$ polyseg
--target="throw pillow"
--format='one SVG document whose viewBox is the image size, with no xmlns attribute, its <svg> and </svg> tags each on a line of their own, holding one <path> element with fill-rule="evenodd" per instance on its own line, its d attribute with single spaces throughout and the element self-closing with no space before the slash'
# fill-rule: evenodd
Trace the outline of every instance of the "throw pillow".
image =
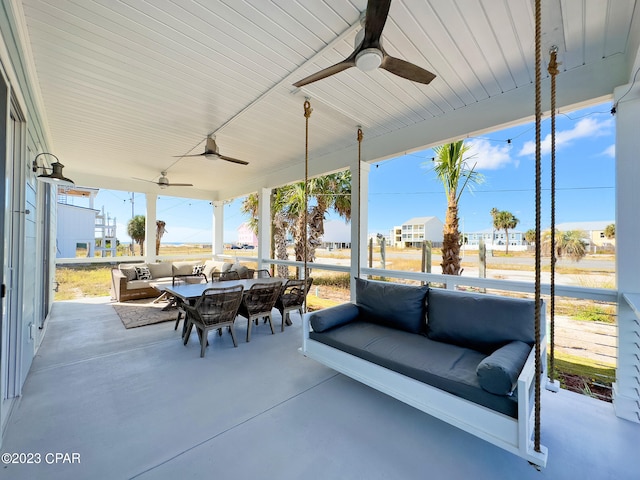
<svg viewBox="0 0 640 480">
<path fill-rule="evenodd" d="M 200 275 L 203 273 L 205 266 L 206 265 L 196 265 L 193 267 L 192 274 L 195 275 Z"/>
<path fill-rule="evenodd" d="M 127 280 L 128 281 L 132 281 L 137 279 L 137 274 L 134 266 L 129 266 L 121 265 L 120 267 L 119 265 L 119 270 L 123 273 Z"/>
<path fill-rule="evenodd" d="M 149 280 L 152 278 L 148 267 L 144 266 L 145 267 L 135 267 L 136 274 L 137 280 Z"/>
<path fill-rule="evenodd" d="M 517 380 L 531 350 L 532 346 L 520 341 L 514 341 L 497 350 L 482 361 L 478 366 L 476 371 L 478 376 L 478 380 L 482 388 L 488 392 L 498 395 L 510 395 L 516 386 Z"/>
<path fill-rule="evenodd" d="M 323 332 L 332 328 L 341 326 L 356 320 L 359 315 L 359 310 L 357 306 L 351 303 L 346 303 L 337 306 L 313 312 L 310 316 L 310 323 L 314 332 Z"/>
</svg>

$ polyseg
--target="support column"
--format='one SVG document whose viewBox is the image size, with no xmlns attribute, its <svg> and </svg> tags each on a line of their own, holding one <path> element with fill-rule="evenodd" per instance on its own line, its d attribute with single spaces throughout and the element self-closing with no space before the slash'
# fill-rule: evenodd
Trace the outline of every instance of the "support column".
<svg viewBox="0 0 640 480">
<path fill-rule="evenodd" d="M 351 193 L 351 256 L 350 287 L 351 301 L 355 301 L 355 284 L 354 277 L 358 276 L 358 265 L 364 268 L 367 264 L 367 243 L 368 221 L 368 178 L 370 169 L 370 165 L 364 162 L 360 162 L 360 178 L 358 178 L 358 162 L 356 161 L 350 168 L 352 178 Z M 360 200 L 358 203 L 358 191 L 360 194 Z"/>
<path fill-rule="evenodd" d="M 212 201 L 213 209 L 213 215 L 212 248 L 212 255 L 215 256 L 223 254 L 224 250 L 224 201 Z"/>
<path fill-rule="evenodd" d="M 145 194 L 146 200 L 145 234 L 145 261 L 148 263 L 155 263 L 157 259 L 155 248 L 156 237 L 157 201 L 158 196 L 155 194 L 150 194 Z"/>
<path fill-rule="evenodd" d="M 636 300 L 640 298 L 640 255 L 638 251 L 638 240 L 640 236 L 640 216 L 637 209 L 640 204 L 640 163 L 637 158 L 640 147 L 640 138 L 637 127 L 640 123 L 640 85 L 636 84 L 632 89 L 627 85 L 616 88 L 614 94 L 616 105 L 616 219 L 615 227 L 616 249 L 616 283 L 618 290 L 618 362 L 613 392 L 616 415 L 622 418 L 640 423 L 640 305 L 627 302 L 623 295 Z"/>
<path fill-rule="evenodd" d="M 257 269 L 268 268 L 268 263 L 263 263 L 262 259 L 267 259 L 271 257 L 271 200 L 271 188 L 262 188 L 259 193 L 258 216 L 258 252 Z"/>
</svg>

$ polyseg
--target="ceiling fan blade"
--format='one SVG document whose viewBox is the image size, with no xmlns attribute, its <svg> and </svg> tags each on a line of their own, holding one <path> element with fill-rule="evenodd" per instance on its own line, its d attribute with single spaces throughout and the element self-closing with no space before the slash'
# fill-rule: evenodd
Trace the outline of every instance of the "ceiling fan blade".
<svg viewBox="0 0 640 480">
<path fill-rule="evenodd" d="M 206 155 L 203 153 L 201 154 L 196 154 L 184 155 L 172 156 L 172 158 L 179 158 L 192 157 L 196 157 Z"/>
<path fill-rule="evenodd" d="M 365 21 L 365 36 L 362 44 L 362 48 L 379 48 L 380 38 L 386 22 L 390 8 L 391 0 L 369 0 L 367 6 Z"/>
<path fill-rule="evenodd" d="M 356 51 L 351 56 L 341 62 L 317 72 L 293 84 L 294 86 L 299 87 L 312 83 L 330 76 L 355 66 L 355 57 Z"/>
<path fill-rule="evenodd" d="M 250 163 L 248 162 L 230 157 L 219 155 L 218 158 L 222 160 L 238 164 L 243 165 L 247 165 Z"/>
<path fill-rule="evenodd" d="M 159 182 L 153 181 L 152 181 L 145 179 L 134 177 L 130 177 L 133 179 L 141 181 L 145 181 L 145 182 L 157 184 Z"/>
<path fill-rule="evenodd" d="M 169 186 L 193 186 L 193 184 L 187 183 L 169 183 Z"/>
<path fill-rule="evenodd" d="M 403 60 L 386 55 L 381 63 L 380 68 L 384 69 L 398 76 L 418 83 L 429 84 L 436 76 L 436 75 L 418 66 Z"/>
</svg>

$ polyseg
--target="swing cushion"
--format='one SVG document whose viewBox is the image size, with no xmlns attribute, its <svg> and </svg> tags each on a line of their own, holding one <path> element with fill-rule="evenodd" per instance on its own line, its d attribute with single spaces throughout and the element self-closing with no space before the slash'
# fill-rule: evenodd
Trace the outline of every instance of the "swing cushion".
<svg viewBox="0 0 640 480">
<path fill-rule="evenodd" d="M 476 370 L 481 387 L 488 392 L 498 395 L 506 395 L 511 394 L 516 386 L 517 380 L 530 352 L 532 347 L 525 343 L 520 341 L 514 341 L 497 350 L 480 362 Z"/>
<path fill-rule="evenodd" d="M 356 284 L 356 304 L 359 308 L 362 319 L 374 323 L 413 333 L 425 333 L 426 302 L 428 286 L 419 287 L 388 282 L 374 281 L 355 278 Z"/>
<path fill-rule="evenodd" d="M 460 295 L 460 292 L 433 288 L 427 294 L 428 304 L 427 335 L 430 339 L 453 344 L 478 351 L 489 355 L 510 342 L 518 340 L 532 346 L 535 342 L 534 316 L 536 303 L 530 300 L 481 294 L 470 294 Z"/>
</svg>

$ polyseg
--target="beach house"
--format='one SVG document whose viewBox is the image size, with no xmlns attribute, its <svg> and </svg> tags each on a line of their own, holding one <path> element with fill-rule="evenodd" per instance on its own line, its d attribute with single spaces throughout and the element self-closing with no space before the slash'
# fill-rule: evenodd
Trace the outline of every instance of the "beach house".
<svg viewBox="0 0 640 480">
<path fill-rule="evenodd" d="M 636 0 L 516 0 L 502 1 L 370 0 L 274 1 L 2 0 L 0 11 L 0 203 L 1 256 L 0 431 L 4 478 L 101 478 L 520 478 L 637 478 L 640 437 L 640 218 L 638 211 L 640 134 L 640 2 Z M 121 257 L 121 261 L 154 263 L 154 243 L 159 193 L 212 202 L 212 259 L 224 261 L 224 202 L 256 192 L 259 215 L 256 256 L 237 257 L 262 269 L 281 264 L 301 268 L 303 263 L 270 258 L 272 188 L 348 169 L 352 175 L 351 252 L 347 265 L 314 264 L 313 271 L 339 272 L 348 280 L 355 299 L 355 276 L 372 276 L 441 285 L 448 289 L 491 289 L 515 296 L 532 294 L 534 283 L 367 268 L 368 196 L 368 171 L 377 162 L 530 121 L 596 104 L 606 104 L 615 123 L 616 279 L 614 288 L 558 287 L 557 296 L 614 303 L 618 341 L 612 404 L 564 391 L 541 393 L 541 430 L 550 455 L 546 468 L 539 472 L 522 459 L 460 429 L 440 421 L 298 354 L 302 338 L 300 325 L 236 348 L 215 349 L 203 360 L 184 346 L 173 327 L 125 330 L 110 322 L 114 312 L 107 298 L 54 303 L 56 260 L 56 183 L 144 194 L 147 224 L 145 256 Z M 427 223 L 412 218 L 400 226 L 400 244 L 411 245 L 432 235 Z"/>
</svg>

